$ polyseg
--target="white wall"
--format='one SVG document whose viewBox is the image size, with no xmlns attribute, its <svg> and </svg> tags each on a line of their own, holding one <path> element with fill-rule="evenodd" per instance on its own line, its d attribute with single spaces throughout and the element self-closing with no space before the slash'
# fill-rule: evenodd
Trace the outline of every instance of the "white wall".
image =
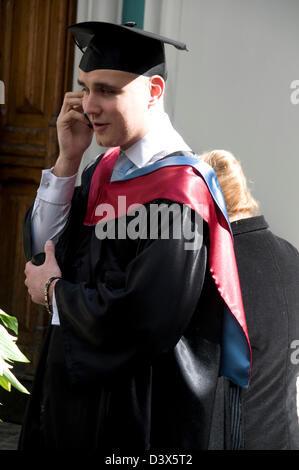
<svg viewBox="0 0 299 470">
<path fill-rule="evenodd" d="M 168 28 L 164 33 L 186 42 L 189 49 L 188 53 L 178 53 L 170 65 L 176 74 L 171 86 L 171 97 L 167 103 L 168 109 L 173 118 L 175 126 L 196 152 L 216 148 L 224 148 L 233 152 L 241 161 L 255 197 L 259 200 L 262 211 L 275 232 L 299 247 L 298 190 L 299 156 L 299 106 L 291 103 L 291 82 L 299 78 L 299 0 L 178 0 L 174 2 L 163 0 L 147 0 L 146 13 L 151 19 L 151 12 L 160 8 L 162 17 L 153 21 L 160 32 L 164 22 Z M 167 19 L 176 13 L 179 26 L 173 21 L 173 29 Z"/>
</svg>

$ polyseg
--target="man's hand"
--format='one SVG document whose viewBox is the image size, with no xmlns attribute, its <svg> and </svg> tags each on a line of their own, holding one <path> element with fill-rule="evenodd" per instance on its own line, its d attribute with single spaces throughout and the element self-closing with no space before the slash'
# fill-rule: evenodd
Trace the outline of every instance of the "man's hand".
<svg viewBox="0 0 299 470">
<path fill-rule="evenodd" d="M 45 245 L 45 254 L 46 256 L 44 264 L 40 266 L 33 265 L 31 261 L 26 263 L 25 272 L 26 277 L 25 281 L 25 285 L 27 286 L 29 294 L 33 302 L 38 304 L 45 305 L 44 293 L 45 285 L 49 278 L 54 276 L 61 277 L 61 271 L 57 263 L 55 256 L 55 247 L 52 241 L 48 240 Z"/>
<path fill-rule="evenodd" d="M 84 151 L 88 148 L 92 141 L 93 131 L 88 125 L 88 121 L 83 114 L 82 102 L 83 92 L 69 92 L 65 94 L 63 105 L 57 120 L 57 130 L 60 153 L 54 168 L 53 173 L 59 177 L 65 177 L 74 175 L 78 170 Z"/>
</svg>

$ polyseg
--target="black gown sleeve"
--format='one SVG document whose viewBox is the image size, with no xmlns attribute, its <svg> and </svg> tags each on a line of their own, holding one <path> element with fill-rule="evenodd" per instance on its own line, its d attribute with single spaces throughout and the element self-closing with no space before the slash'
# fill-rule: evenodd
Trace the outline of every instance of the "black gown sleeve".
<svg viewBox="0 0 299 470">
<path fill-rule="evenodd" d="M 186 249 L 185 238 L 178 238 L 141 240 L 136 256 L 128 263 L 123 272 L 119 272 L 111 278 L 103 279 L 99 270 L 95 269 L 93 286 L 83 282 L 73 283 L 63 279 L 58 281 L 55 287 L 55 294 L 62 331 L 66 361 L 70 378 L 73 383 L 102 379 L 124 373 L 150 362 L 174 347 L 187 327 L 195 311 L 204 280 L 207 261 L 207 246 L 205 242 L 196 250 Z M 182 228 L 187 223 L 188 211 L 181 219 Z"/>
</svg>

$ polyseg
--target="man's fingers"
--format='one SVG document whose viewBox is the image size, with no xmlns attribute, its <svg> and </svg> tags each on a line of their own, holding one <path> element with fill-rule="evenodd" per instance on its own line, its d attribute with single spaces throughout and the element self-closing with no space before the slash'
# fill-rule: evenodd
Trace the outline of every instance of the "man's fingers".
<svg viewBox="0 0 299 470">
<path fill-rule="evenodd" d="M 70 117 L 74 118 L 74 119 L 83 123 L 88 126 L 89 122 L 81 110 L 79 111 L 78 111 L 75 109 L 72 110 L 70 110 L 68 114 L 70 115 Z"/>
<path fill-rule="evenodd" d="M 83 92 L 69 92 L 65 94 L 65 96 L 62 107 L 62 112 L 64 113 L 68 111 L 73 107 L 71 106 L 82 106 L 82 104 Z"/>
<path fill-rule="evenodd" d="M 67 105 L 69 108 L 70 109 L 80 109 L 82 111 L 83 109 L 82 104 L 82 100 L 80 99 L 74 98 L 76 99 L 70 99 L 67 101 Z"/>
<path fill-rule="evenodd" d="M 84 96 L 84 92 L 80 91 L 78 92 L 67 92 L 65 95 L 64 99 L 64 103 L 66 103 L 73 99 L 78 99 L 82 100 L 83 96 Z"/>
<path fill-rule="evenodd" d="M 83 114 L 84 110 L 82 105 L 82 101 L 84 94 L 83 92 L 69 92 L 65 94 L 64 101 L 57 122 L 58 128 L 62 137 L 64 135 L 62 131 L 72 132 L 81 131 L 85 128 L 90 128 L 90 132 L 85 136 L 88 138 L 92 136 L 93 129 L 87 118 Z M 60 138 L 60 146 L 62 141 Z M 84 126 L 79 125 L 83 124 Z"/>
<path fill-rule="evenodd" d="M 82 98 L 84 96 L 84 92 L 82 91 L 76 91 L 72 92 L 66 92 L 65 97 L 66 99 L 74 97 L 77 97 Z"/>
<path fill-rule="evenodd" d="M 67 126 L 69 126 L 72 122 L 72 124 L 79 121 L 80 122 L 88 126 L 88 122 L 86 118 L 83 114 L 83 108 L 81 107 L 77 109 L 73 108 L 71 109 L 65 114 L 60 118 L 60 122 Z"/>
<path fill-rule="evenodd" d="M 30 261 L 25 264 L 25 268 L 24 272 L 26 276 L 27 276 L 30 270 L 31 265 L 32 267 L 32 262 Z"/>
</svg>

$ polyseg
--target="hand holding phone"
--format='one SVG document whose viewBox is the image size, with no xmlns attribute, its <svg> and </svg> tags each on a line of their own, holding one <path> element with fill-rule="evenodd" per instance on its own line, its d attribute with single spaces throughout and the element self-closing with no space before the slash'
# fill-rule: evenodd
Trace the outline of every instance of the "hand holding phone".
<svg viewBox="0 0 299 470">
<path fill-rule="evenodd" d="M 91 143 L 93 135 L 93 127 L 88 117 L 84 112 L 82 105 L 83 92 L 79 91 L 77 92 L 69 92 L 65 94 L 64 101 L 59 115 L 57 121 L 57 130 L 60 153 L 54 168 L 53 173 L 57 176 L 64 177 L 73 175 L 77 172 L 84 152 L 88 148 Z"/>
</svg>

